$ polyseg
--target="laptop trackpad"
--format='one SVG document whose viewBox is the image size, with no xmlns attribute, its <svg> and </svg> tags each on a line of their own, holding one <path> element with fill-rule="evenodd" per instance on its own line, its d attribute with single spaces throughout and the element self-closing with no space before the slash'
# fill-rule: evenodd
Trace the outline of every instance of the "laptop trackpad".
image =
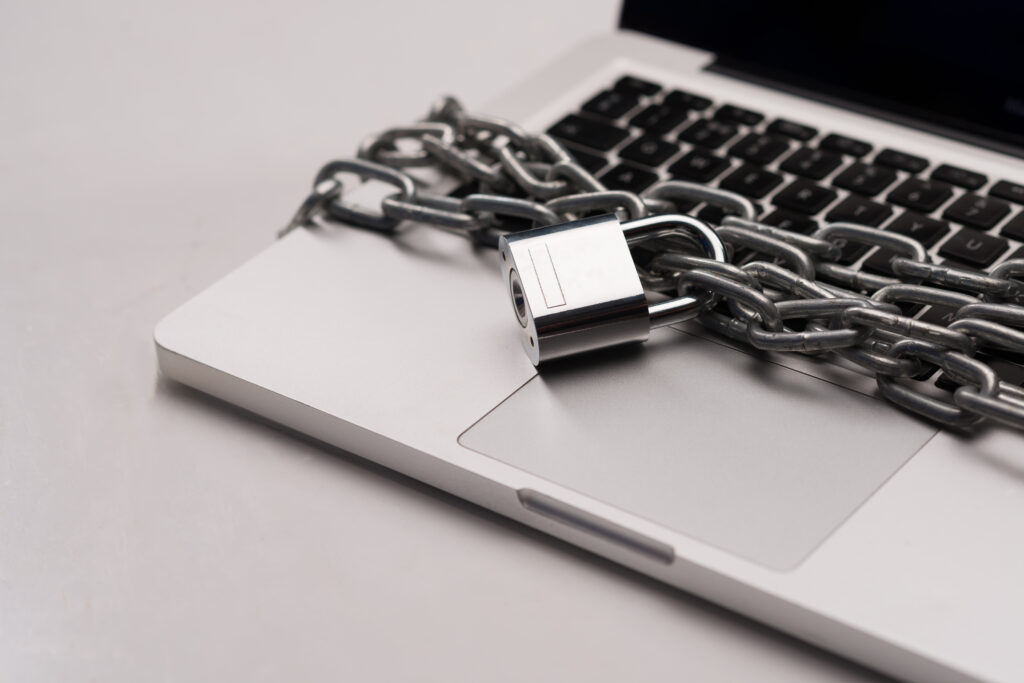
<svg viewBox="0 0 1024 683">
<path fill-rule="evenodd" d="M 927 441 L 936 430 L 898 411 L 885 402 L 701 338 L 673 331 L 644 347 L 577 360 L 547 368 L 465 432 L 459 441 L 464 446 L 753 561 L 777 569 L 793 569 Z"/>
</svg>

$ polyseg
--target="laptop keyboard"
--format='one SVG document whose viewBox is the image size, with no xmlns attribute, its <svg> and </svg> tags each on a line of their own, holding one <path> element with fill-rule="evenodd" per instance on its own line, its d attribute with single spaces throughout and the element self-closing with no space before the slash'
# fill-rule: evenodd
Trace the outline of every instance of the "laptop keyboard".
<svg viewBox="0 0 1024 683">
<path fill-rule="evenodd" d="M 669 90 L 657 83 L 627 75 L 585 101 L 578 112 L 570 113 L 547 130 L 609 188 L 640 192 L 660 180 L 673 178 L 708 184 L 744 195 L 756 204 L 761 222 L 808 235 L 827 222 L 850 221 L 914 237 L 926 246 L 937 262 L 986 272 L 1004 260 L 1024 257 L 1024 179 L 1002 179 L 901 150 L 880 147 L 872 142 L 816 127 L 810 122 L 770 117 L 761 112 L 681 90 Z M 843 249 L 839 262 L 874 273 L 893 276 L 890 264 L 894 252 L 852 243 Z M 1002 352 L 986 357 L 1002 380 L 1024 386 L 1024 355 Z M 907 313 L 931 322 L 948 323 L 953 309 L 918 306 Z M 721 208 L 695 203 L 678 208 L 716 225 L 723 218 Z M 957 386 L 941 375 L 935 382 L 940 389 Z"/>
</svg>

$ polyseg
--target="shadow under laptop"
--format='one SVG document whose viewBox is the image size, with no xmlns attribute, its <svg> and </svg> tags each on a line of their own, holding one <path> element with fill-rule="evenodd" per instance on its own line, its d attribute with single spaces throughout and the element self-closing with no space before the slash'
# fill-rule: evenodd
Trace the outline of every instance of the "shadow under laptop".
<svg viewBox="0 0 1024 683">
<path fill-rule="evenodd" d="M 306 447 L 301 455 L 321 460 L 334 467 L 342 467 L 350 474 L 367 473 L 360 485 L 397 487 L 402 495 L 414 494 L 420 504 L 458 510 L 458 518 L 466 523 L 485 526 L 487 531 L 520 535 L 576 563 L 578 571 L 599 571 L 674 606 L 681 618 L 699 620 L 703 627 L 746 640 L 752 638 L 761 646 L 772 649 L 783 648 L 792 656 L 799 657 L 826 675 L 834 675 L 845 680 L 882 681 L 894 680 L 860 664 L 831 653 L 678 588 L 672 587 L 556 538 L 502 516 L 492 511 L 341 449 L 283 426 L 192 388 L 160 376 L 156 381 L 156 398 L 174 402 L 180 407 L 191 407 L 204 413 L 213 410 L 243 429 L 265 429 L 268 435 L 284 435 Z M 628 351 L 618 361 L 625 361 L 640 351 Z"/>
</svg>

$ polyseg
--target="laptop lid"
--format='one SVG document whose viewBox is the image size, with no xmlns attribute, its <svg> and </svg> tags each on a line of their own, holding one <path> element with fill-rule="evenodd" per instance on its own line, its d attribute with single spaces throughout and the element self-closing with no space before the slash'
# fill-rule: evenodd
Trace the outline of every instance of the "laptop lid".
<svg viewBox="0 0 1024 683">
<path fill-rule="evenodd" d="M 885 112 L 900 121 L 1024 157 L 1024 50 L 1019 30 L 1024 24 L 1024 3 L 984 0 L 966 3 L 906 1 L 830 5 L 801 0 L 785 0 L 770 3 L 757 0 L 722 0 L 676 3 L 659 0 L 624 0 L 620 27 L 680 42 L 716 53 L 715 69 L 743 75 L 854 108 Z"/>
</svg>

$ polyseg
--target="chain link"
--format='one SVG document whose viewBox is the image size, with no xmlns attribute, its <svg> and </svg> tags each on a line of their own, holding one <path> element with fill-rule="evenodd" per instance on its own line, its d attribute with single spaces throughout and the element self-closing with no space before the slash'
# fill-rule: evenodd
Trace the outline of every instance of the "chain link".
<svg viewBox="0 0 1024 683">
<path fill-rule="evenodd" d="M 641 279 L 647 289 L 684 294 L 692 288 L 710 293 L 699 319 L 705 326 L 732 339 L 766 351 L 803 353 L 851 363 L 875 377 L 880 394 L 903 408 L 950 427 L 966 429 L 988 419 L 1024 431 L 1024 390 L 1001 380 L 977 354 L 992 349 L 1024 354 L 1024 260 L 1005 261 L 987 274 L 931 263 L 925 247 L 910 237 L 850 223 L 832 223 L 807 236 L 757 222 L 755 206 L 746 198 L 725 190 L 677 180 L 659 181 L 641 194 L 609 189 L 574 160 L 570 152 L 547 134 L 533 135 L 501 117 L 470 115 L 455 98 L 444 97 L 434 105 L 425 121 L 384 131 L 363 141 L 356 159 L 331 161 L 316 175 L 313 190 L 280 235 L 321 218 L 390 233 L 404 220 L 427 224 L 467 237 L 478 245 L 493 247 L 502 233 L 575 220 L 590 214 L 615 212 L 625 220 L 678 211 L 677 203 L 703 202 L 720 208 L 726 214 L 716 231 L 733 253 L 745 253 L 744 264 L 723 264 L 696 256 L 692 246 L 669 238 L 653 239 L 636 248 Z M 892 277 L 867 273 L 838 263 L 841 246 L 850 242 L 893 250 Z M 397 191 L 383 199 L 377 212 L 345 202 L 341 176 L 348 174 L 361 181 L 389 183 Z M 472 186 L 473 191 L 451 196 L 428 191 L 414 169 L 432 168 Z M 902 314 L 899 303 L 949 307 L 955 311 L 945 327 Z M 912 380 L 935 366 L 959 387 L 944 399 Z"/>
</svg>

